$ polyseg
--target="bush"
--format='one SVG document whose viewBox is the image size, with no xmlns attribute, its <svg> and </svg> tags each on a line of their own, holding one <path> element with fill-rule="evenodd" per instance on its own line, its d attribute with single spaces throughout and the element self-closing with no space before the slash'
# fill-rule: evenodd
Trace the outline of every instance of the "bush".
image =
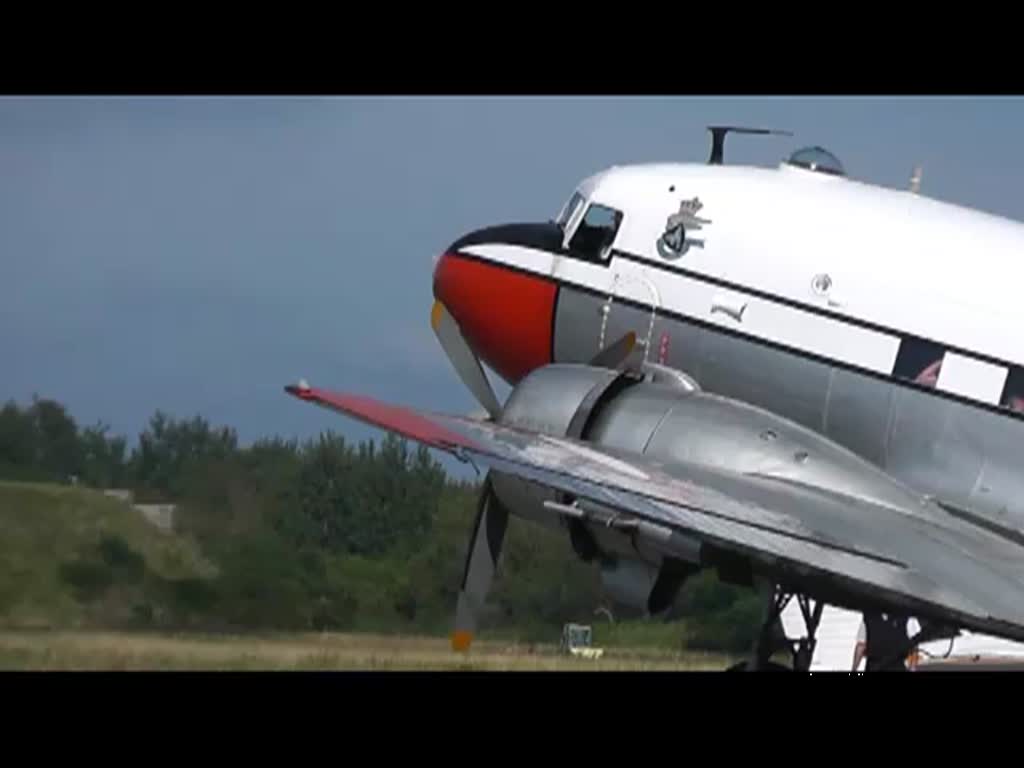
<svg viewBox="0 0 1024 768">
<path fill-rule="evenodd" d="M 121 584 L 137 584 L 143 580 L 145 573 L 145 559 L 135 551 L 119 536 L 105 536 L 97 546 L 101 561 L 112 571 L 112 578 Z"/>
<path fill-rule="evenodd" d="M 61 564 L 59 571 L 61 579 L 71 587 L 76 600 L 85 604 L 100 599 L 114 582 L 113 576 L 109 569 L 104 565 L 82 561 Z"/>
<path fill-rule="evenodd" d="M 726 609 L 696 621 L 690 622 L 687 643 L 689 648 L 726 653 L 744 653 L 752 648 L 756 635 L 760 628 L 763 606 L 756 596 L 742 598 Z"/>
<path fill-rule="evenodd" d="M 171 592 L 173 608 L 180 613 L 195 613 L 202 614 L 211 610 L 217 605 L 218 599 L 217 591 L 212 584 L 205 580 L 196 578 L 175 580 L 171 582 Z"/>
</svg>

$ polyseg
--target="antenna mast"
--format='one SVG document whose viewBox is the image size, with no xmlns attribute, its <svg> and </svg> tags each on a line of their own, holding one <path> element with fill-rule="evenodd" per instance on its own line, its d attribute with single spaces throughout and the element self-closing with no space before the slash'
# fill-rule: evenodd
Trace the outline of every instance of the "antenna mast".
<svg viewBox="0 0 1024 768">
<path fill-rule="evenodd" d="M 919 165 L 914 168 L 914 171 L 910 181 L 910 190 L 914 195 L 919 194 L 923 172 L 923 166 Z"/>
<path fill-rule="evenodd" d="M 730 132 L 758 135 L 776 135 L 793 136 L 792 132 L 782 130 L 733 126 L 707 126 L 712 136 L 712 146 L 708 162 L 709 165 L 723 165 L 724 153 L 724 144 L 726 135 Z"/>
</svg>

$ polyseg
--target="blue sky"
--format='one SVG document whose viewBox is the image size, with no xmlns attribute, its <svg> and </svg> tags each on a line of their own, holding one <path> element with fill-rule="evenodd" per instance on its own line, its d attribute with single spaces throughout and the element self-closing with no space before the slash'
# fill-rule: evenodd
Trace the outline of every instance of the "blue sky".
<svg viewBox="0 0 1024 768">
<path fill-rule="evenodd" d="M 274 433 L 307 437 L 329 427 L 358 438 L 379 434 L 287 398 L 281 387 L 301 377 L 324 387 L 355 390 L 423 407 L 467 411 L 475 408 L 429 330 L 430 280 L 434 257 L 462 232 L 495 222 L 552 218 L 579 179 L 611 164 L 639 161 L 704 161 L 708 150 L 707 124 L 731 122 L 794 130 L 795 138 L 729 137 L 726 160 L 772 165 L 799 145 L 822 144 L 840 157 L 852 177 L 905 188 L 915 163 L 924 165 L 923 193 L 1024 220 L 1024 99 L 849 98 L 244 98 L 3 98 L 0 106 L 0 400 L 28 401 L 33 392 L 65 402 L 81 425 L 103 420 L 132 440 L 157 407 L 182 418 L 197 413 L 237 428 L 243 441 Z"/>
</svg>

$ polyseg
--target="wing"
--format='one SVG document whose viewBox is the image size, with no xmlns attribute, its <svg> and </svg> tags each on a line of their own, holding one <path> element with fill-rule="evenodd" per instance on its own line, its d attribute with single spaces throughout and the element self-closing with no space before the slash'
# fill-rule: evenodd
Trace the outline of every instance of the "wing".
<svg viewBox="0 0 1024 768">
<path fill-rule="evenodd" d="M 641 533 L 658 541 L 663 548 L 685 550 L 694 538 L 718 550 L 738 555 L 810 593 L 850 596 L 859 604 L 904 609 L 907 613 L 968 629 L 1024 641 L 1024 546 L 993 531 L 978 527 L 922 497 L 914 508 L 900 508 L 793 482 L 680 462 L 661 463 L 642 455 L 595 448 L 592 444 L 464 417 L 419 411 L 360 396 L 321 390 L 304 385 L 285 387 L 294 396 L 490 468 L 569 493 L 577 498 L 630 513 L 641 527 Z"/>
</svg>

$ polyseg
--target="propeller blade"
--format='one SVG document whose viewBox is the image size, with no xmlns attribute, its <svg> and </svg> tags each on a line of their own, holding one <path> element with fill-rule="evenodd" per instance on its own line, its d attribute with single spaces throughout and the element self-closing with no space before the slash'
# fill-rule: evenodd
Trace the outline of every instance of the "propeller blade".
<svg viewBox="0 0 1024 768">
<path fill-rule="evenodd" d="M 454 319 L 440 301 L 435 301 L 431 314 L 431 325 L 446 354 L 463 382 L 490 416 L 492 420 L 497 420 L 502 408 L 478 359 L 466 341 Z"/>
<path fill-rule="evenodd" d="M 455 627 L 451 640 L 454 651 L 465 651 L 469 649 L 477 626 L 477 620 L 490 588 L 497 565 L 508 524 L 509 513 L 493 493 L 490 475 L 485 478 L 479 500 L 456 609 Z"/>
<path fill-rule="evenodd" d="M 617 368 L 628 359 L 636 345 L 636 332 L 630 331 L 624 335 L 616 342 L 603 348 L 591 359 L 590 364 L 595 367 L 601 367 L 613 369 Z"/>
</svg>

